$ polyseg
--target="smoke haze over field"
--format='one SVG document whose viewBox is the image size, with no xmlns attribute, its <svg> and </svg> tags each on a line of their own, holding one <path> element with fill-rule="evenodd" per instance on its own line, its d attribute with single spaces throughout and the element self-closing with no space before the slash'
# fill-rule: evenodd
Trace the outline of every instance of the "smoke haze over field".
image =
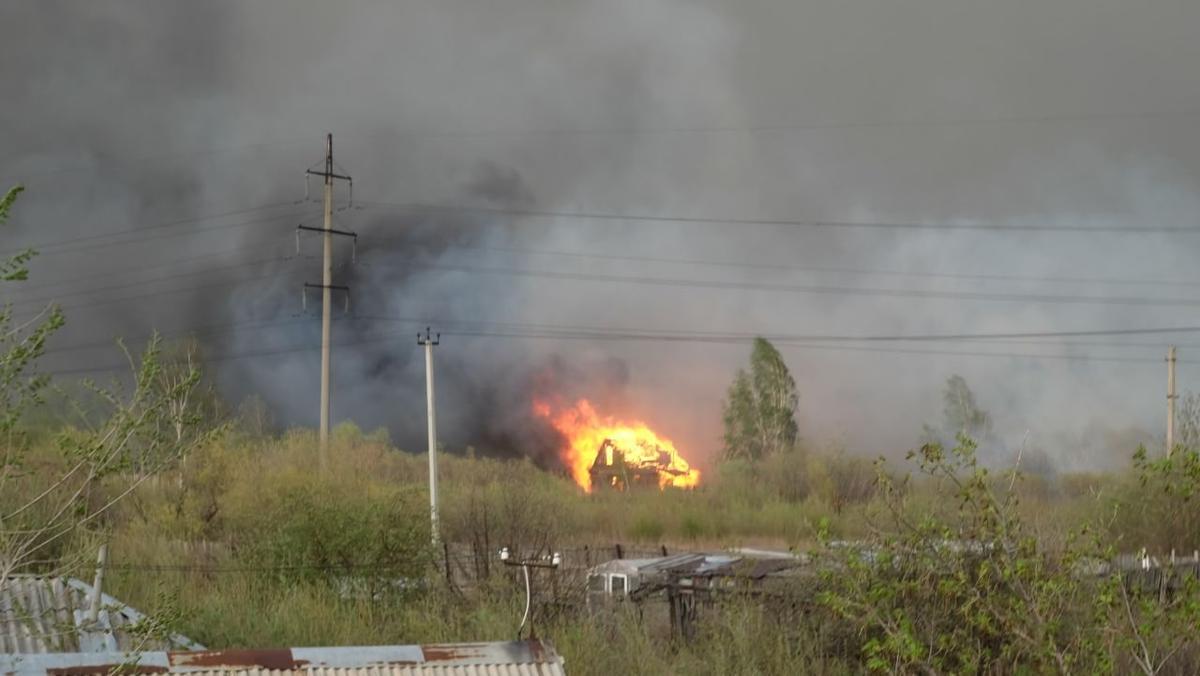
<svg viewBox="0 0 1200 676">
<path fill-rule="evenodd" d="M 295 258 L 295 224 L 320 225 L 319 204 L 303 204 L 302 171 L 322 159 L 324 132 L 333 132 L 336 161 L 355 177 L 356 209 L 338 212 L 338 226 L 359 232 L 356 266 L 340 241 L 338 282 L 352 285 L 352 316 L 335 324 L 334 419 L 388 427 L 402 448 L 424 447 L 423 361 L 414 339 L 426 320 L 446 334 L 437 352 L 441 432 L 447 446 L 543 453 L 548 440 L 529 421 L 529 399 L 540 387 L 595 398 L 614 413 L 643 418 L 701 464 L 720 447 L 720 400 L 750 343 L 606 341 L 513 335 L 548 325 L 643 331 L 785 334 L 937 334 L 1200 326 L 1199 234 L 832 227 L 597 219 L 402 208 L 409 203 L 504 210 L 906 224 L 1200 227 L 1200 5 L 1166 0 L 1013 0 L 815 1 L 555 0 L 304 3 L 293 2 L 40 2 L 1 5 L 0 187 L 22 181 L 29 189 L 15 208 L 5 248 L 75 239 L 274 204 L 273 208 L 43 249 L 30 283 L 9 297 L 27 312 L 51 296 L 67 307 L 69 325 L 54 343 L 60 349 L 115 337 L 238 325 L 200 335 L 211 355 L 270 354 L 211 362 L 230 400 L 259 392 L 285 424 L 316 424 L 318 353 L 319 319 L 301 317 L 301 283 L 320 281 L 319 238 L 304 239 Z M 1039 341 L 781 345 L 801 391 L 801 435 L 817 444 L 835 438 L 856 452 L 893 454 L 915 443 L 922 423 L 941 419 L 941 385 L 960 372 L 992 415 L 1002 448 L 1028 438 L 1065 469 L 1110 466 L 1142 430 L 1162 428 L 1165 342 L 1180 342 L 1180 389 L 1198 389 L 1200 337 L 1186 335 Z M 82 369 L 119 363 L 114 348 L 57 352 L 49 369 Z M 713 281 L 725 287 L 588 280 L 587 275 Z M 645 258 L 751 263 L 758 268 L 668 263 Z M 1033 278 L 1024 280 L 939 277 L 928 273 Z M 1195 284 L 1129 284 L 1129 280 L 1181 280 Z"/>
</svg>

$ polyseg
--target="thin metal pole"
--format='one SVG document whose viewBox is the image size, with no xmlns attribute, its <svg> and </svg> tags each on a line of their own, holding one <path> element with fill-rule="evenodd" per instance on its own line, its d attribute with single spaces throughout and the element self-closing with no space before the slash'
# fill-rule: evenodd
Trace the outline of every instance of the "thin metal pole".
<svg viewBox="0 0 1200 676">
<path fill-rule="evenodd" d="M 1172 345 L 1168 349 L 1168 392 L 1167 397 L 1168 401 L 1166 442 L 1168 458 L 1172 455 L 1175 447 L 1175 416 L 1176 402 L 1175 379 L 1176 347 Z"/>
<path fill-rule="evenodd" d="M 320 460 L 322 469 L 327 469 L 330 420 L 331 320 L 332 248 L 332 184 L 333 180 L 332 135 L 327 133 L 326 168 L 324 186 L 323 280 L 322 285 L 322 343 L 319 442 L 320 446 Z"/>
<path fill-rule="evenodd" d="M 423 345 L 425 349 L 426 363 L 428 443 L 429 481 L 431 535 L 434 545 L 438 543 L 440 539 L 438 517 L 437 460 L 436 404 L 433 348 L 440 343 L 440 333 L 436 339 L 431 334 L 428 328 L 424 339 L 418 333 L 418 344 Z"/>
</svg>

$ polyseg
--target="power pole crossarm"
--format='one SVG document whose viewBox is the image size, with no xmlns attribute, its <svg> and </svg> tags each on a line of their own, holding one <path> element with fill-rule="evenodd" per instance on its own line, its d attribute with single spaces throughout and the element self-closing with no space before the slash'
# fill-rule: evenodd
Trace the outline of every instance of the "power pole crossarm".
<svg viewBox="0 0 1200 676">
<path fill-rule="evenodd" d="M 435 546 L 439 541 L 437 473 L 437 439 L 435 401 L 435 388 L 433 358 L 433 348 L 440 344 L 440 333 L 434 337 L 427 326 L 425 336 L 417 335 L 417 343 L 425 348 L 426 366 L 428 442 L 429 482 L 431 534 Z"/>
</svg>

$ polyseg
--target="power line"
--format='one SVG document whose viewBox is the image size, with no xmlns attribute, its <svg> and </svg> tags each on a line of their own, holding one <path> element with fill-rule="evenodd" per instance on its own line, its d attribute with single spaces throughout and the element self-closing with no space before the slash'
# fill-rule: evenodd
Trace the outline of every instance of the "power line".
<svg viewBox="0 0 1200 676">
<path fill-rule="evenodd" d="M 1188 326 L 1116 329 L 1096 329 L 1069 331 L 1046 331 L 930 334 L 791 334 L 772 332 L 749 332 L 737 333 L 702 331 L 673 328 L 664 329 L 626 328 L 609 329 L 605 327 L 493 322 L 478 322 L 461 320 L 396 317 L 380 315 L 364 315 L 351 318 L 379 321 L 397 321 L 411 323 L 432 323 L 461 326 L 512 327 L 531 327 L 542 330 L 583 331 L 583 332 L 612 330 L 621 333 L 639 332 L 643 333 L 725 338 L 731 337 L 747 340 L 760 336 L 779 341 L 842 342 L 898 342 L 965 341 L 1064 337 L 1088 337 L 1130 335 L 1152 335 L 1200 333 L 1200 326 Z"/>
<path fill-rule="evenodd" d="M 101 279 L 109 279 L 115 275 L 120 276 L 132 274 L 138 274 L 153 270 L 164 269 L 175 270 L 181 265 L 189 263 L 217 258 L 226 258 L 239 254 L 244 254 L 249 251 L 243 246 L 238 246 L 214 251 L 207 253 L 168 260 L 162 263 L 129 269 L 114 271 L 106 271 L 55 281 L 48 281 L 44 282 L 24 280 L 15 288 L 23 291 L 28 290 L 39 290 Z M 291 256 L 281 256 L 279 260 L 287 260 Z M 160 278 L 152 278 L 146 282 L 151 283 Z"/>
<path fill-rule="evenodd" d="M 250 358 L 269 357 L 316 351 L 322 349 L 320 344 L 272 349 L 204 356 L 204 362 L 219 362 L 232 361 Z M 128 370 L 130 364 L 126 363 L 109 366 L 69 368 L 40 371 L 42 375 L 72 375 L 92 373 L 108 373 Z M 356 346 L 395 341 L 399 336 L 393 332 L 381 337 L 372 336 L 368 337 L 361 337 L 355 340 L 335 342 L 334 346 Z"/>
<path fill-rule="evenodd" d="M 150 284 L 154 284 L 192 277 L 210 275 L 214 273 L 234 270 L 288 260 L 287 256 L 277 256 L 269 258 L 260 259 L 200 270 L 115 285 L 82 289 L 67 293 L 59 293 L 36 298 L 23 299 L 14 302 L 12 306 L 20 306 L 58 301 L 59 299 L 91 295 L 102 292 L 141 287 Z"/>
<path fill-rule="evenodd" d="M 121 159 L 131 163 L 143 163 L 169 159 L 190 158 L 236 152 L 241 152 L 252 149 L 277 147 L 300 146 L 300 141 L 275 141 L 217 147 L 210 148 L 147 154 L 125 158 L 94 156 L 100 161 Z M 77 165 L 52 167 L 21 172 L 14 172 L 0 177 L 0 180 L 8 180 L 55 174 L 90 171 L 98 171 L 98 167 L 94 165 Z"/>
<path fill-rule="evenodd" d="M 413 269 L 573 281 L 657 286 L 670 288 L 781 292 L 826 295 L 990 302 L 1013 302 L 1047 304 L 1118 305 L 1153 307 L 1191 307 L 1200 305 L 1200 299 L 1177 297 L 1105 296 L 915 289 L 809 284 L 793 284 L 728 280 L 709 280 L 557 271 L 515 268 L 502 268 L 455 264 L 429 263 L 417 260 L 393 261 L 371 264 L 364 267 L 394 268 L 400 265 L 409 270 Z M 286 257 L 259 260 L 128 283 L 16 301 L 15 305 L 30 305 L 60 298 L 91 295 L 102 291 L 123 289 L 282 260 Z M 203 285 L 185 287 L 62 306 L 66 309 L 85 307 L 89 308 L 168 295 L 225 287 L 236 284 L 279 277 L 286 273 L 273 273 Z"/>
<path fill-rule="evenodd" d="M 368 315 L 348 315 L 334 320 L 352 324 L 358 322 L 392 322 L 416 325 L 435 323 L 469 330 L 473 327 L 491 330 L 527 328 L 549 335 L 553 332 L 568 332 L 588 336 L 604 332 L 618 336 L 682 338 L 720 342 L 743 342 L 761 336 L 780 343 L 821 342 L 872 343 L 877 342 L 998 342 L 1002 344 L 1014 344 L 1006 341 L 1025 341 L 1036 339 L 1138 335 L 1175 335 L 1200 332 L 1200 326 L 1157 327 L 1153 328 L 1023 332 L 923 334 L 793 334 L 773 332 L 737 333 L 681 329 L 630 328 L 529 323 L 486 322 L 441 318 Z M 208 325 L 161 334 L 161 338 L 229 333 L 244 330 L 276 328 L 307 323 L 308 318 L 292 318 L 280 320 L 262 320 Z M 46 355 L 113 347 L 113 341 L 97 341 L 47 349 Z M 1041 344 L 1067 347 L 1088 346 L 1131 347 L 1161 347 L 1163 343 L 1085 343 L 1048 341 Z M 134 340 L 147 341 L 152 336 L 146 335 Z"/>
<path fill-rule="evenodd" d="M 37 252 L 40 258 L 127 245 L 139 245 L 147 241 L 154 240 L 169 239 L 193 235 L 200 235 L 218 231 L 245 227 L 282 220 L 293 219 L 302 219 L 308 217 L 308 212 L 296 212 L 264 218 L 255 219 L 197 229 L 183 232 L 165 233 L 160 233 L 156 235 L 135 237 L 119 241 L 99 242 L 80 246 L 59 248 L 49 252 Z"/>
<path fill-rule="evenodd" d="M 825 122 L 769 124 L 636 127 L 586 128 L 420 130 L 390 134 L 370 134 L 350 137 L 351 144 L 369 142 L 373 139 L 437 139 L 539 136 L 548 137 L 603 136 L 760 134 L 764 133 L 899 128 L 897 129 L 1031 124 L 1064 124 L 1082 122 L 1128 121 L 1186 119 L 1200 116 L 1200 111 L 1182 110 L 1134 111 L 1123 113 L 1088 113 L 1002 116 L 967 118 L 868 120 L 853 122 Z M 133 163 L 208 156 L 262 149 L 283 148 L 297 148 L 306 143 L 297 139 L 272 141 L 144 154 L 125 158 L 95 156 L 101 162 L 118 159 Z M 77 165 L 33 169 L 0 176 L 0 181 L 61 173 L 98 171 L 97 165 Z"/>
<path fill-rule="evenodd" d="M 92 309 L 125 302 L 150 299 L 177 294 L 225 288 L 248 282 L 278 278 L 281 274 L 265 274 L 213 283 L 145 293 L 104 300 L 87 301 L 59 306 L 61 310 L 80 309 Z"/>
<path fill-rule="evenodd" d="M 173 228 L 194 223 L 223 218 L 277 208 L 283 206 L 294 206 L 295 202 L 280 202 L 271 204 L 263 205 L 219 213 L 196 216 L 144 226 L 80 237 L 76 237 L 48 242 L 32 243 L 20 248 L 0 252 L 0 256 L 11 256 L 30 248 L 43 252 L 47 249 L 53 249 L 59 247 L 68 247 L 69 252 L 80 248 L 73 246 L 82 242 L 102 240 L 120 236 L 137 235 L 149 231 Z M 209 229 L 220 229 L 224 227 L 236 227 L 226 225 Z M 250 221 L 254 223 L 259 221 Z"/>
<path fill-rule="evenodd" d="M 872 347 L 812 343 L 778 340 L 772 342 L 806 350 L 818 350 L 949 356 L 1006 358 L 1015 359 L 1126 363 L 1159 363 L 1161 359 L 1148 358 L 1081 355 L 966 351 L 943 350 L 928 350 L 912 348 Z M 534 333 L 471 331 L 446 332 L 450 335 L 503 338 L 599 341 L 636 341 L 686 343 L 706 343 L 732 345 L 745 344 L 749 338 L 701 338 L 685 336 L 670 336 L 658 334 L 579 334 L 560 332 Z"/>
<path fill-rule="evenodd" d="M 760 335 L 772 341 L 799 349 L 870 352 L 943 356 L 1103 362 L 1114 363 L 1161 363 L 1159 358 L 1117 357 L 1100 355 L 965 351 L 835 344 L 839 342 L 884 342 L 951 340 L 976 340 L 1005 338 L 1086 335 L 1115 335 L 1200 332 L 1200 327 L 1182 327 L 1065 332 L 868 336 L 850 336 L 726 333 L 608 330 L 598 328 L 542 325 L 538 328 L 522 330 L 514 325 L 448 321 L 440 323 L 467 328 L 445 330 L 445 334 L 479 338 L 575 340 L 602 342 L 654 342 L 741 345 Z M 219 362 L 251 358 L 276 356 L 320 350 L 320 344 L 295 346 L 206 356 L 205 362 Z M 354 340 L 336 341 L 334 345 L 344 347 L 393 342 L 407 334 L 389 332 L 381 336 L 360 336 Z M 112 366 L 62 369 L 45 371 L 45 375 L 64 375 L 121 371 L 128 368 L 128 363 Z M 361 320 L 387 321 L 420 326 L 438 322 L 430 318 L 356 317 Z"/>
<path fill-rule="evenodd" d="M 1127 234 L 1170 233 L 1200 234 L 1200 226 L 1098 226 L 1051 224 L 1033 225 L 982 223 L 938 223 L 775 219 L 758 218 L 633 214 L 609 212 L 563 211 L 435 205 L 414 203 L 400 203 L 363 199 L 364 204 L 408 209 L 416 211 L 566 219 L 655 223 L 774 226 L 832 229 L 862 229 L 1021 232 L 1031 233 L 1044 232 L 1070 232 Z"/>
<path fill-rule="evenodd" d="M 1123 113 L 1086 113 L 1051 115 L 1005 116 L 966 118 L 878 120 L 873 121 L 743 125 L 711 125 L 633 128 L 583 128 L 533 129 L 451 130 L 396 134 L 396 138 L 468 138 L 481 137 L 623 135 L 696 134 L 710 135 L 723 134 L 751 134 L 776 132 L 842 130 L 893 128 L 950 127 L 1025 124 L 1053 124 L 1131 120 L 1160 120 L 1174 118 L 1184 119 L 1200 116 L 1200 111 L 1191 110 L 1147 111 Z"/>
<path fill-rule="evenodd" d="M 783 292 L 828 295 L 838 295 L 966 301 L 1101 305 L 1126 305 L 1155 307 L 1200 306 L 1200 299 L 1180 298 L 1090 296 L 951 291 L 816 285 L 802 285 L 754 282 L 685 279 L 502 268 L 489 268 L 462 265 L 432 264 L 406 260 L 403 264 L 406 269 L 416 269 L 605 283 L 645 285 L 679 288 L 699 288 Z M 287 273 L 271 273 L 207 284 L 125 296 L 110 299 L 63 305 L 62 309 L 92 308 L 162 296 L 221 288 L 243 283 L 280 277 Z M 113 286 L 107 289 L 127 288 L 203 274 L 207 271 L 198 271 L 146 281 Z M 94 289 L 56 296 L 61 297 L 87 295 L 105 289 Z M 262 263 L 270 260 L 226 266 L 218 269 L 234 269 Z M 46 298 L 18 301 L 19 306 L 43 302 Z M 394 262 L 375 267 L 395 267 Z"/>
<path fill-rule="evenodd" d="M 517 247 L 455 245 L 454 249 L 460 249 L 558 257 L 684 265 L 793 272 L 849 274 L 869 276 L 890 276 L 947 279 L 965 279 L 985 281 L 1001 281 L 1160 286 L 1200 286 L 1200 280 L 1158 280 L 1085 277 L 1035 276 L 879 269 L 731 261 L 721 260 L 628 255 L 560 250 L 536 249 Z M 399 239 L 383 239 L 383 244 Z"/>
<path fill-rule="evenodd" d="M 955 279 L 975 279 L 989 281 L 1032 281 L 1047 282 L 1168 286 L 1200 286 L 1200 280 L 1140 280 L 1081 277 L 1029 277 L 1014 275 L 974 274 L 880 270 L 857 268 L 784 265 L 742 262 L 608 254 L 554 250 L 543 250 L 508 247 L 460 246 L 455 248 L 500 251 L 525 254 L 608 260 L 623 260 L 663 264 L 679 264 L 737 268 L 870 275 L 903 276 Z M 95 246 L 77 246 L 81 242 L 103 240 L 108 238 L 217 218 L 287 205 L 292 203 L 281 203 L 180 220 L 128 230 L 42 244 L 37 247 L 46 247 L 75 245 L 58 251 L 42 252 L 42 256 L 83 251 L 110 246 L 139 243 L 149 238 L 127 239 Z M 201 232 L 242 227 L 287 218 L 305 218 L 308 214 L 296 213 L 211 227 L 185 233 L 166 235 L 172 237 Z M 41 286 L 55 286 L 107 277 L 107 273 L 101 273 Z M 219 256 L 215 253 L 177 260 L 175 264 Z M 174 265 L 169 263 L 144 269 L 152 269 Z M 502 210 L 505 214 L 531 213 Z M 384 244 L 398 240 L 393 238 L 381 240 Z M 396 206 L 415 206 L 387 203 L 374 203 Z"/>
<path fill-rule="evenodd" d="M 785 292 L 811 294 L 949 300 L 1100 305 L 1129 305 L 1163 307 L 1181 307 L 1200 306 L 1200 299 L 1179 298 L 1062 295 L 1015 293 L 952 291 L 921 289 L 907 289 L 806 284 L 792 284 L 722 280 L 707 280 L 625 275 L 504 268 L 424 262 L 417 260 L 371 264 L 383 268 L 392 268 L 402 263 L 405 269 L 415 269 L 578 281 L 672 287 Z"/>
<path fill-rule="evenodd" d="M 1184 286 L 1200 285 L 1200 281 L 1191 282 L 1179 280 L 1122 280 L 1091 278 L 1043 278 L 997 275 L 979 275 L 927 272 L 910 272 L 845 268 L 813 267 L 689 259 L 679 259 L 644 256 L 630 256 L 504 247 L 485 247 L 459 246 L 458 249 L 493 251 L 562 257 L 575 257 L 591 259 L 697 265 L 754 269 L 771 269 L 801 272 L 833 272 L 872 275 L 904 276 L 961 279 L 1068 282 L 1107 284 L 1177 285 Z M 216 252 L 178 259 L 158 265 L 149 266 L 129 271 L 133 274 L 160 269 L 176 269 L 180 264 L 222 257 L 244 252 L 244 248 L 234 248 Z M 240 266 L 287 260 L 289 255 L 213 268 L 203 268 L 195 272 L 153 278 L 105 288 L 110 289 L 153 283 L 208 271 L 215 272 Z M 50 288 L 112 277 L 113 273 L 105 272 L 61 281 L 27 286 L 23 283 L 15 289 L 22 290 Z M 17 304 L 40 302 L 55 298 L 45 297 L 37 299 L 20 299 Z M 101 289 L 89 288 L 80 292 L 67 292 L 67 296 L 96 292 Z"/>
<path fill-rule="evenodd" d="M 208 325 L 164 333 L 154 332 L 148 335 L 132 339 L 134 343 L 147 343 L 156 333 L 160 339 L 168 340 L 176 338 L 191 336 L 216 335 L 246 330 L 268 329 L 308 323 L 309 319 L 305 317 L 295 317 L 288 319 L 251 321 Z M 48 348 L 43 354 L 47 355 L 57 355 L 72 352 L 112 348 L 121 337 L 114 336 L 110 340 L 71 344 L 65 346 Z"/>
</svg>

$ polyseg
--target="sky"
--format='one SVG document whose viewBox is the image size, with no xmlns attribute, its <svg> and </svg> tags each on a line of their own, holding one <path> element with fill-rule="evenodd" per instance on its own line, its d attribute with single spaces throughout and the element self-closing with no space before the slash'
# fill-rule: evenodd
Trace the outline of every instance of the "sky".
<svg viewBox="0 0 1200 676">
<path fill-rule="evenodd" d="M 111 340 L 195 333 L 205 346 L 215 380 L 230 402 L 258 393 L 285 425 L 316 425 L 319 321 L 302 285 L 320 280 L 319 239 L 295 236 L 298 223 L 320 226 L 320 204 L 305 200 L 304 170 L 322 162 L 325 133 L 333 133 L 335 160 L 354 180 L 353 197 L 340 191 L 335 226 L 359 233 L 355 245 L 338 241 L 336 280 L 351 287 L 349 312 L 335 312 L 334 419 L 387 427 L 402 449 L 424 446 L 424 364 L 415 333 L 428 324 L 444 335 L 436 352 L 442 437 L 448 449 L 528 454 L 545 463 L 554 440 L 530 421 L 533 396 L 588 397 L 610 414 L 644 420 L 704 466 L 719 453 L 724 389 L 749 356 L 749 340 L 706 340 L 701 337 L 987 334 L 1199 326 L 1200 140 L 1200 5 L 1179 0 L 909 0 L 804 1 L 546 0 L 309 3 L 278 0 L 0 3 L 0 71 L 0 184 L 27 186 L 5 232 L 8 252 L 30 244 L 42 251 L 30 282 L 3 292 L 20 315 L 57 300 L 69 318 L 44 366 L 62 377 L 99 376 L 122 361 Z M 1036 446 L 1064 470 L 1105 468 L 1125 463 L 1137 439 L 1160 437 L 1165 418 L 1166 343 L 1180 344 L 1179 388 L 1198 390 L 1200 334 L 919 342 L 779 341 L 800 390 L 800 428 L 806 444 L 871 455 L 899 455 L 941 417 L 941 389 L 950 374 L 962 374 L 995 421 L 997 454 Z"/>
</svg>

